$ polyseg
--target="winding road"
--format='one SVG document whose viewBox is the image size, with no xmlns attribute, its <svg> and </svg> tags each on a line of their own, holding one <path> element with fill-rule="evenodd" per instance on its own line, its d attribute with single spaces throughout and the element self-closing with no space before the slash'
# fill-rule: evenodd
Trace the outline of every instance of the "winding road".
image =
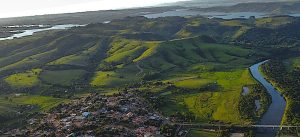
<svg viewBox="0 0 300 137">
<path fill-rule="evenodd" d="M 144 70 L 139 64 L 139 62 L 138 62 L 135 64 L 136 66 L 139 70 L 139 72 L 135 75 L 137 76 L 143 73 L 144 71 Z"/>
</svg>

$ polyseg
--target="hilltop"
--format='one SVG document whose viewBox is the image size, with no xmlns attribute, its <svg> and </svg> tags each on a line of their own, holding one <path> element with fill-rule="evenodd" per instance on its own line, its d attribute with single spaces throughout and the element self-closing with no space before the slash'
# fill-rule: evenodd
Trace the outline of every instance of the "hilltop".
<svg viewBox="0 0 300 137">
<path fill-rule="evenodd" d="M 195 12 L 199 12 L 200 15 L 213 14 L 216 12 L 222 12 L 219 14 L 230 12 L 230 13 L 239 12 L 249 12 L 264 13 L 268 15 L 281 15 L 298 14 L 300 13 L 299 6 L 300 2 L 296 1 L 290 1 L 272 2 L 268 1 L 260 2 L 247 2 L 243 3 L 239 1 L 238 2 L 234 1 L 226 2 L 231 4 L 219 6 L 221 4 L 214 5 L 214 4 L 208 7 L 202 7 L 207 4 L 206 2 L 192 1 L 186 2 L 180 2 L 169 5 L 163 5 L 156 7 L 140 8 L 113 10 L 88 11 L 84 12 L 72 13 L 56 14 L 42 15 L 19 17 L 5 18 L 1 18 L 0 22 L 0 26 L 11 25 L 30 25 L 34 24 L 36 25 L 45 24 L 49 25 L 66 24 L 81 24 L 100 23 L 117 19 L 122 19 L 128 17 L 132 17 L 143 16 L 149 14 L 162 13 L 170 11 L 181 10 L 189 10 Z"/>
<path fill-rule="evenodd" d="M 210 19 L 202 17 L 170 17 L 150 19 L 143 17 L 129 17 L 122 19 L 114 20 L 109 23 L 100 23 L 90 24 L 84 27 L 77 27 L 67 30 L 58 30 L 41 32 L 34 35 L 14 40 L 0 41 L 0 65 L 1 91 L 0 106 L 6 112 L 0 112 L 0 118 L 3 122 L 0 126 L 5 127 L 20 125 L 25 117 L 31 117 L 44 112 L 48 112 L 57 105 L 66 103 L 84 96 L 88 93 L 96 93 L 108 95 L 112 95 L 125 90 L 137 90 L 146 94 L 152 94 L 161 99 L 162 104 L 156 109 L 165 116 L 190 113 L 195 117 L 194 122 L 207 123 L 251 124 L 259 120 L 270 102 L 265 90 L 253 79 L 247 68 L 256 62 L 271 58 L 287 58 L 298 55 L 300 33 L 296 30 L 300 25 L 299 18 L 284 16 L 257 19 L 253 18 L 225 20 L 221 19 Z M 259 99 L 263 107 L 256 111 L 254 101 Z M 249 95 L 245 97 L 241 95 L 244 88 L 249 89 Z M 283 52 L 287 54 L 278 54 Z"/>
<path fill-rule="evenodd" d="M 298 14 L 300 13 L 300 8 L 299 10 L 300 2 L 296 1 L 287 1 L 285 2 L 257 2 L 245 3 L 241 3 L 230 6 L 219 6 L 207 8 L 202 8 L 198 10 L 202 11 L 206 11 L 209 12 L 213 11 L 222 12 L 258 12 L 276 15 Z"/>
</svg>

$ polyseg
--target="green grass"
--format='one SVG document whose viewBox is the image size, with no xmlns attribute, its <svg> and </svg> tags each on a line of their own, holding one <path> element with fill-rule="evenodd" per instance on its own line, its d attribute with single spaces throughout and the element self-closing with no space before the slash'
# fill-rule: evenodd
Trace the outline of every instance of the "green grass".
<svg viewBox="0 0 300 137">
<path fill-rule="evenodd" d="M 221 22 L 222 25 L 229 26 L 244 26 L 241 21 L 237 20 L 228 20 L 230 21 L 225 21 Z"/>
<path fill-rule="evenodd" d="M 207 79 L 187 79 L 185 80 L 180 80 L 176 82 L 174 82 L 174 84 L 176 87 L 180 87 L 194 89 L 199 88 L 208 84 L 212 82 L 211 81 Z"/>
<path fill-rule="evenodd" d="M 52 49 L 54 50 L 49 50 L 49 51 L 33 55 L 25 58 L 21 60 L 14 63 L 8 65 L 0 69 L 1 70 L 2 70 L 19 69 L 24 67 L 25 66 L 36 65 L 41 63 L 42 62 L 44 61 L 42 60 L 51 56 L 52 53 L 53 55 L 56 51 L 57 53 L 57 49 Z"/>
<path fill-rule="evenodd" d="M 16 107 L 14 103 L 10 102 L 2 97 L 0 97 L 0 109 L 1 107 L 0 112 L 0 116 L 7 116 L 5 115 L 9 116 L 9 114 L 13 114 L 17 112 L 16 108 L 14 107 Z"/>
<path fill-rule="evenodd" d="M 268 18 L 262 18 L 258 19 L 255 21 L 255 25 L 258 27 L 276 27 L 288 24 L 289 23 L 293 22 L 294 19 L 292 19 L 288 17 L 270 17 Z"/>
<path fill-rule="evenodd" d="M 122 81 L 122 80 L 116 73 L 112 71 L 106 72 L 104 72 L 100 71 L 96 73 L 91 83 L 92 86 L 105 86 L 113 84 L 114 81 Z"/>
<path fill-rule="evenodd" d="M 193 34 L 190 32 L 184 29 L 180 30 L 177 34 L 176 32 L 176 36 L 179 38 L 182 38 L 191 37 Z"/>
<path fill-rule="evenodd" d="M 197 26 L 201 25 L 202 20 L 198 18 L 199 19 L 192 19 L 188 24 L 188 26 Z"/>
<path fill-rule="evenodd" d="M 87 65 L 88 58 L 87 56 L 73 55 L 68 55 L 70 56 L 63 57 L 59 59 L 49 63 L 49 65 L 65 65 L 63 64 L 74 65 L 83 66 Z"/>
<path fill-rule="evenodd" d="M 290 69 L 296 68 L 300 68 L 300 57 L 294 57 L 296 58 L 292 58 L 288 60 L 289 65 L 287 67 Z"/>
<path fill-rule="evenodd" d="M 200 37 L 163 41 L 143 41 L 120 38 L 120 33 L 124 34 L 149 32 L 169 39 L 177 36 L 181 38 L 193 36 L 208 35 L 217 38 L 218 42 L 222 43 L 223 38 L 229 36 L 238 37 L 246 32 L 250 26 L 241 21 L 234 20 L 230 21 L 222 21 L 213 19 L 197 18 L 185 18 L 183 22 L 184 23 L 172 26 L 178 22 L 167 22 L 174 17 L 162 21 L 150 20 L 141 21 L 140 25 L 133 24 L 136 20 L 128 18 L 129 22 L 124 21 L 114 21 L 112 26 L 102 27 L 98 25 L 92 25 L 74 30 L 66 31 L 63 36 L 52 32 L 49 38 L 45 32 L 45 39 L 37 38 L 24 38 L 28 41 L 18 39 L 16 43 L 9 42 L 3 46 L 1 41 L 0 51 L 8 51 L 6 52 L 1 52 L 0 59 L 1 72 L 8 70 L 27 68 L 34 68 L 46 65 L 58 65 L 56 66 L 48 66 L 51 70 L 44 69 L 39 75 L 27 78 L 27 74 L 18 74 L 11 76 L 7 79 L 9 84 L 22 87 L 35 85 L 41 82 L 45 87 L 50 85 L 56 87 L 67 86 L 71 86 L 75 83 L 83 81 L 90 84 L 96 89 L 109 89 L 120 88 L 126 84 L 136 83 L 141 81 L 142 74 L 136 75 L 141 71 L 135 66 L 138 61 L 144 73 L 149 72 L 161 73 L 162 74 L 153 81 L 160 80 L 173 83 L 176 87 L 185 88 L 196 92 L 175 94 L 170 90 L 160 94 L 166 98 L 167 104 L 161 108 L 165 114 L 171 114 L 177 111 L 181 111 L 185 112 L 190 111 L 194 113 L 197 117 L 198 122 L 209 122 L 214 120 L 218 120 L 226 122 L 237 123 L 248 122 L 241 120 L 237 109 L 237 105 L 243 86 L 254 82 L 246 69 L 249 65 L 254 63 L 258 58 L 262 57 L 264 53 L 251 49 L 225 44 L 220 44 L 204 43 Z M 39 105 L 41 109 L 46 110 L 57 104 L 61 100 L 40 96 L 13 98 L 12 104 L 35 104 Z M 74 65 L 81 68 L 85 67 L 91 71 L 90 67 L 100 64 L 105 61 L 117 67 L 112 71 L 99 71 L 101 68 L 96 71 L 91 81 L 86 82 L 87 71 L 78 69 L 70 70 L 52 70 L 56 67 L 64 67 L 64 65 Z M 201 87 L 211 83 L 216 83 L 221 87 L 216 91 L 197 91 Z M 144 90 L 160 93 L 165 87 L 151 88 L 153 87 Z M 94 60 L 94 57 L 100 57 L 99 51 L 103 51 L 104 60 Z M 10 109 L 8 105 L 3 105 L 2 110 L 6 111 Z M 236 30 L 226 29 L 233 26 L 240 26 Z M 117 91 L 109 90 L 105 94 L 115 93 Z M 103 42 L 104 48 L 99 45 L 99 41 Z M 229 32 L 220 31 L 223 28 Z M 176 30 L 180 26 L 185 26 Z"/>
<path fill-rule="evenodd" d="M 56 57 L 62 57 L 76 53 L 87 48 L 85 45 L 90 42 L 91 38 L 85 35 L 72 35 L 68 34 L 64 35 L 55 35 L 49 32 L 49 35 L 45 35 L 41 39 L 43 40 L 24 41 L 19 45 L 15 40 L 8 45 L 10 46 L 9 50 L 1 46 L 0 48 L 4 48 L 1 54 L 6 55 L 0 59 L 0 67 L 1 67 L 0 71 L 6 70 L 19 69 L 39 67 L 46 64 Z"/>
<path fill-rule="evenodd" d="M 12 98 L 12 102 L 18 104 L 24 104 L 35 105 L 39 106 L 39 109 L 43 111 L 46 111 L 56 106 L 61 103 L 66 103 L 68 100 L 56 98 L 45 96 L 20 96 L 22 97 L 18 97 Z"/>
<path fill-rule="evenodd" d="M 133 83 L 138 82 L 139 78 L 136 74 L 139 72 L 135 65 L 129 65 L 127 66 L 119 66 L 122 67 L 118 69 L 115 71 L 106 71 L 108 72 L 100 71 L 96 72 L 93 78 L 89 84 L 95 87 L 116 87 L 121 86 L 125 84 Z"/>
<path fill-rule="evenodd" d="M 125 53 L 129 52 L 142 45 L 147 49 L 132 61 L 139 62 L 140 66 L 144 69 L 144 72 L 162 72 L 166 71 L 163 76 L 156 79 L 161 79 L 165 81 L 169 81 L 173 83 L 178 87 L 191 88 L 191 89 L 198 88 L 213 82 L 210 78 L 202 78 L 185 79 L 186 76 L 173 75 L 179 73 L 183 74 L 186 71 L 195 73 L 222 70 L 229 70 L 232 68 L 244 68 L 255 62 L 252 58 L 252 55 L 261 53 L 252 50 L 234 46 L 219 44 L 202 43 L 198 38 L 190 38 L 192 39 L 177 40 L 163 43 L 153 42 L 148 42 L 142 43 L 138 41 L 122 39 L 115 39 L 109 52 L 113 56 L 109 56 L 105 61 L 110 61 L 117 62 L 121 60 L 119 57 L 123 56 Z M 89 84 L 95 87 L 113 87 L 122 86 L 122 85 L 136 82 L 141 79 L 142 74 L 136 75 L 140 71 L 133 63 L 129 65 L 124 64 L 118 65 L 116 70 L 107 72 L 101 71 L 97 71 Z M 196 77 L 194 76 L 188 76 L 186 77 Z"/>
<path fill-rule="evenodd" d="M 251 76 L 246 68 L 256 61 L 254 55 L 265 55 L 261 52 L 259 52 L 249 49 L 245 49 L 240 47 L 220 44 L 215 44 L 203 43 L 198 38 L 178 40 L 166 42 L 151 46 L 143 46 L 147 49 L 135 58 L 134 62 L 138 62 L 145 72 L 153 71 L 160 72 L 164 72 L 162 77 L 158 78 L 166 82 L 174 83 L 175 86 L 184 88 L 195 89 L 214 82 L 220 86 L 219 90 L 215 91 L 208 91 L 194 92 L 191 94 L 174 94 L 170 91 L 160 95 L 167 97 L 167 104 L 161 108 L 164 114 L 170 115 L 178 111 L 186 112 L 189 111 L 194 113 L 197 117 L 197 122 L 207 122 L 217 120 L 233 123 L 248 123 L 249 121 L 241 119 L 238 110 L 238 104 L 241 94 L 243 86 L 255 83 Z M 140 70 L 133 64 L 128 65 L 124 64 L 118 66 L 116 70 L 112 71 L 100 71 L 96 72 L 90 84 L 95 87 L 111 87 L 109 88 L 120 87 L 126 84 L 137 82 L 140 80 L 140 76 L 136 75 Z M 129 57 L 122 56 L 142 45 L 139 41 L 123 40 L 116 40 L 112 46 L 109 57 L 105 61 L 114 61 L 119 62 Z M 164 89 L 158 89 L 159 92 Z"/>
<path fill-rule="evenodd" d="M 49 63 L 47 64 L 50 65 L 69 65 L 84 66 L 88 65 L 90 57 L 91 56 L 93 56 L 97 51 L 99 47 L 99 43 L 96 43 L 95 46 L 93 46 L 85 50 L 80 53 L 67 56 L 61 58 L 56 60 Z M 90 43 L 85 46 L 89 46 L 94 44 L 95 43 Z"/>
<path fill-rule="evenodd" d="M 263 54 L 262 52 L 256 51 L 235 46 L 220 44 L 212 44 L 200 42 L 202 41 L 197 38 L 190 38 L 192 39 L 177 40 L 163 43 L 156 48 L 157 52 L 150 57 L 148 57 L 146 61 L 142 61 L 140 64 L 146 69 L 163 71 L 178 69 L 182 68 L 190 70 L 192 68 L 200 65 L 204 66 L 208 65 L 209 69 L 221 70 L 233 68 L 244 68 L 249 66 L 249 64 L 255 63 L 255 56 L 262 56 Z"/>
<path fill-rule="evenodd" d="M 245 70 L 240 70 L 232 72 L 219 72 L 215 73 L 212 75 L 210 74 L 206 75 L 208 79 L 209 78 L 215 79 L 217 82 L 222 88 L 221 92 L 214 93 L 212 97 L 216 98 L 215 102 L 216 106 L 213 115 L 213 119 L 218 120 L 235 123 L 238 123 L 243 122 L 240 118 L 239 112 L 237 108 L 238 108 L 238 102 L 241 94 L 241 90 L 243 86 L 256 83 L 255 81 L 250 74 L 247 68 L 246 70 Z"/>
<path fill-rule="evenodd" d="M 143 42 L 134 40 L 130 40 L 117 38 L 112 42 L 110 50 L 107 52 L 109 53 L 108 58 L 105 59 L 105 61 L 110 62 L 114 62 L 121 63 L 128 60 L 132 60 L 138 57 L 145 51 L 146 51 L 146 47 L 144 45 L 143 47 Z"/>
<path fill-rule="evenodd" d="M 25 72 L 26 73 L 21 73 L 10 75 L 9 77 L 5 78 L 5 80 L 10 86 L 18 88 L 23 87 L 32 87 L 37 85 L 41 82 L 40 81 L 38 77 L 40 73 L 43 70 L 39 69 L 33 69 L 33 70 Z"/>
<path fill-rule="evenodd" d="M 244 26 L 242 27 L 234 34 L 232 38 L 235 39 L 239 37 L 243 34 L 247 32 L 250 28 L 251 27 Z"/>
<path fill-rule="evenodd" d="M 110 62 L 122 62 L 127 60 L 128 59 L 133 60 L 134 58 L 139 56 L 139 54 L 144 52 L 145 50 L 145 48 L 143 47 L 137 47 L 131 50 L 125 51 L 120 53 L 116 53 L 105 59 L 105 61 Z"/>
<path fill-rule="evenodd" d="M 213 71 L 213 70 L 215 66 L 213 63 L 204 63 L 202 64 L 198 64 L 192 65 L 189 69 L 190 71 L 197 72 L 206 72 Z"/>
<path fill-rule="evenodd" d="M 255 82 L 247 69 L 245 70 L 237 70 L 229 72 L 211 72 L 201 73 L 200 76 L 203 80 L 209 80 L 218 84 L 221 87 L 216 91 L 205 91 L 197 92 L 189 94 L 173 95 L 167 95 L 169 101 L 165 107 L 164 105 L 161 109 L 165 114 L 170 115 L 178 111 L 183 111 L 181 112 L 189 111 L 195 114 L 198 122 L 207 122 L 211 121 L 218 120 L 226 122 L 235 123 L 239 124 L 242 123 L 244 124 L 249 122 L 249 121 L 241 119 L 238 109 L 238 105 L 239 99 L 241 95 L 242 89 L 243 86 L 256 83 Z"/>
<path fill-rule="evenodd" d="M 149 57 L 154 54 L 160 42 L 154 41 L 148 42 L 150 41 L 143 41 L 131 40 L 119 38 L 115 38 L 113 42 L 111 43 L 111 47 L 109 51 L 108 52 L 108 57 L 104 60 L 107 62 L 114 62 L 120 64 L 130 61 L 137 62 Z"/>
<path fill-rule="evenodd" d="M 153 55 L 155 52 L 157 48 L 159 43 L 157 42 L 149 42 L 145 43 L 147 44 L 147 50 L 141 55 L 137 58 L 133 60 L 133 62 L 137 62 L 147 58 Z"/>
<path fill-rule="evenodd" d="M 77 81 L 80 81 L 83 76 L 87 73 L 85 70 L 59 70 L 55 71 L 45 70 L 44 72 L 43 70 L 40 76 L 40 79 L 44 82 L 48 83 L 49 84 L 55 84 L 65 86 L 70 86 Z"/>
</svg>

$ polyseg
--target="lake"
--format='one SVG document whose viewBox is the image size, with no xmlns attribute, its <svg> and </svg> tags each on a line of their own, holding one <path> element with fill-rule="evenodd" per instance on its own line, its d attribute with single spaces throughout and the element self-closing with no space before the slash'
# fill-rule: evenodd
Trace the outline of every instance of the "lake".
<svg viewBox="0 0 300 137">
<path fill-rule="evenodd" d="M 27 36 L 30 36 L 37 32 L 39 32 L 51 30 L 55 30 L 68 29 L 73 27 L 77 27 L 84 26 L 86 25 L 70 24 L 67 24 L 63 25 L 56 25 L 49 28 L 32 29 L 28 30 L 19 30 L 23 32 L 19 33 L 18 33 L 11 36 L 10 37 L 0 38 L 0 41 L 7 40 L 11 40 L 15 38 L 19 38 Z"/>
<path fill-rule="evenodd" d="M 257 18 L 267 17 L 268 16 L 264 13 L 254 12 L 235 12 L 231 13 L 219 12 L 206 12 L 194 11 L 186 9 L 176 9 L 178 10 L 169 11 L 160 13 L 148 14 L 143 15 L 148 18 L 157 18 L 161 17 L 176 16 L 205 16 L 209 18 L 219 18 L 226 19 L 243 18 L 248 18 L 252 16 L 254 16 Z"/>
<path fill-rule="evenodd" d="M 176 10 L 168 11 L 160 13 L 156 13 L 144 14 L 144 17 L 151 18 L 155 18 L 173 16 L 182 16 L 180 17 L 187 16 L 202 16 L 210 18 L 214 18 L 229 19 L 242 18 L 246 19 L 252 17 L 250 16 L 254 16 L 256 18 L 260 18 L 267 17 L 271 16 L 266 13 L 256 12 L 222 12 L 206 12 L 196 11 L 185 9 L 178 9 Z M 289 14 L 289 16 L 300 17 L 300 14 Z"/>
</svg>

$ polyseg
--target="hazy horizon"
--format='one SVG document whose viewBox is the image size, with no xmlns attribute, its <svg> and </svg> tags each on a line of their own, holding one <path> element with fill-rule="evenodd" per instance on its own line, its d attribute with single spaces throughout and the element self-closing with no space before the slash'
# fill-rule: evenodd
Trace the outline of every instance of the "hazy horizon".
<svg viewBox="0 0 300 137">
<path fill-rule="evenodd" d="M 81 12 L 90 11 L 105 10 L 118 9 L 135 8 L 142 7 L 155 6 L 165 4 L 169 4 L 184 1 L 189 1 L 198 3 L 198 7 L 207 6 L 216 6 L 219 4 L 225 5 L 231 3 L 254 2 L 262 2 L 258 0 L 150 0 L 152 1 L 144 0 L 90 0 L 86 1 L 80 0 L 43 0 L 43 2 L 40 0 L 6 0 L 1 4 L 6 6 L 0 7 L 0 18 L 18 17 L 25 16 L 41 15 L 50 14 L 68 13 Z M 287 1 L 285 0 L 266 0 L 269 1 Z"/>
<path fill-rule="evenodd" d="M 92 11 L 103 10 L 120 9 L 133 8 L 153 6 L 164 4 L 177 2 L 184 1 L 189 1 L 187 0 L 150 0 L 152 1 L 144 0 L 137 0 L 139 1 L 133 0 L 88 0 L 82 1 L 84 0 L 43 0 L 43 3 L 39 0 L 12 0 L 6 0 L 1 4 L 6 6 L 0 7 L 0 18 L 17 17 L 25 16 L 42 15 L 49 14 L 70 13 L 77 12 Z"/>
</svg>

